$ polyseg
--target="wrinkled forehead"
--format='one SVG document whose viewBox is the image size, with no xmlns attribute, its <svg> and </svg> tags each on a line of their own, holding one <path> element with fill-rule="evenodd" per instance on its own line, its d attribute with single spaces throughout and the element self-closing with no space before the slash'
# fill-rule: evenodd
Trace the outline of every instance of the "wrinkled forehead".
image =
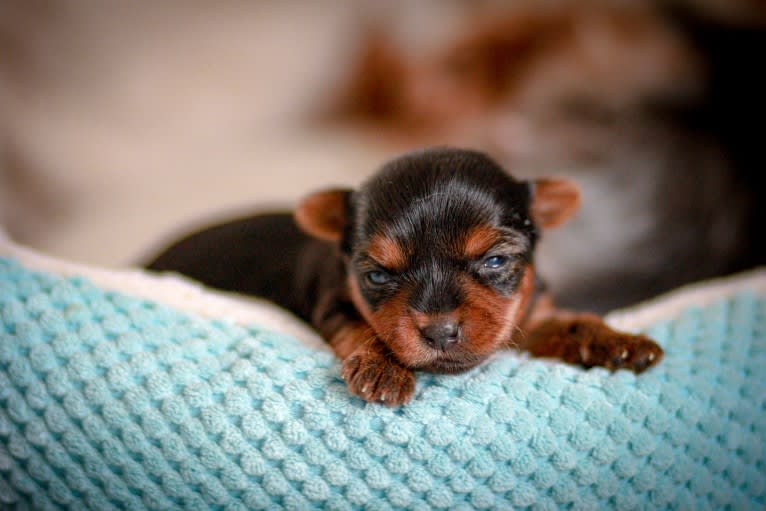
<svg viewBox="0 0 766 511">
<path fill-rule="evenodd" d="M 531 224 L 525 215 L 525 204 L 521 203 L 515 207 L 514 202 L 493 190 L 485 189 L 457 179 L 453 179 L 435 184 L 417 194 L 411 189 L 392 191 L 386 194 L 375 194 L 368 198 L 366 209 L 362 214 L 360 235 L 357 248 L 367 251 L 378 261 L 385 262 L 392 268 L 407 266 L 419 259 L 448 258 L 471 258 L 478 257 L 498 243 L 513 244 L 519 253 L 529 250 L 532 243 L 528 233 Z"/>
<path fill-rule="evenodd" d="M 365 183 L 352 198 L 352 241 L 357 249 L 364 249 L 359 244 L 368 242 L 373 236 L 381 235 L 404 244 L 417 240 L 419 244 L 443 250 L 451 248 L 464 237 L 466 232 L 479 226 L 520 230 L 534 239 L 534 229 L 528 219 L 530 195 L 527 184 L 516 180 L 486 155 L 469 151 L 450 149 L 436 149 L 412 153 L 391 161 Z"/>
<path fill-rule="evenodd" d="M 420 194 L 411 194 L 404 190 L 400 201 L 390 197 L 376 197 L 371 201 L 370 208 L 372 214 L 368 214 L 365 219 L 365 229 L 367 236 L 381 234 L 402 242 L 415 239 L 436 245 L 456 241 L 468 231 L 478 226 L 501 226 L 503 211 L 495 198 L 488 192 L 459 181 L 455 180 L 439 184 Z"/>
</svg>

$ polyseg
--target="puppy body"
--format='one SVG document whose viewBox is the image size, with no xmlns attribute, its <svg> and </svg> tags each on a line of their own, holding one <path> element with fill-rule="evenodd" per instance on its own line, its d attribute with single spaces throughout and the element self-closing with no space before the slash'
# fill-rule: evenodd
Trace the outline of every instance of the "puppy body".
<svg viewBox="0 0 766 511">
<path fill-rule="evenodd" d="M 542 294 L 534 268 L 533 254 L 541 229 L 556 226 L 575 213 L 580 197 L 570 182 L 546 179 L 531 183 L 517 181 L 485 155 L 467 150 L 439 149 L 411 153 L 390 162 L 358 190 L 332 190 L 311 195 L 296 210 L 295 217 L 306 236 L 284 215 L 259 216 L 218 226 L 186 238 L 158 257 L 149 267 L 156 270 L 174 270 L 218 288 L 261 296 L 275 301 L 315 326 L 343 361 L 342 373 L 352 392 L 369 401 L 395 405 L 409 401 L 415 387 L 415 370 L 453 374 L 474 367 L 498 350 L 516 345 L 537 356 L 555 356 L 572 363 L 642 370 L 660 359 L 663 351 L 649 339 L 611 331 L 596 316 L 557 312 Z"/>
<path fill-rule="evenodd" d="M 290 310 L 305 321 L 311 322 L 312 305 L 318 301 L 318 290 L 333 288 L 340 277 L 340 259 L 331 243 L 312 238 L 300 230 L 289 213 L 275 213 L 254 216 L 228 222 L 208 228 L 179 240 L 150 263 L 148 268 L 159 271 L 175 271 L 214 288 L 266 298 Z"/>
</svg>

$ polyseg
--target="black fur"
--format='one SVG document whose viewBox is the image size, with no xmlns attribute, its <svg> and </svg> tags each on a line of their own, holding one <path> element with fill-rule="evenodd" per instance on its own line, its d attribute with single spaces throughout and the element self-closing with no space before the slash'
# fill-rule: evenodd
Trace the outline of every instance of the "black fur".
<svg viewBox="0 0 766 511">
<path fill-rule="evenodd" d="M 334 266 L 326 262 L 336 259 L 332 245 L 312 239 L 296 226 L 290 213 L 265 213 L 210 227 L 188 235 L 170 246 L 147 265 L 148 269 L 159 271 L 172 271 L 182 274 L 213 288 L 266 298 L 289 309 L 306 321 L 311 321 L 311 304 L 316 301 L 319 273 L 327 276 L 333 272 Z"/>
</svg>

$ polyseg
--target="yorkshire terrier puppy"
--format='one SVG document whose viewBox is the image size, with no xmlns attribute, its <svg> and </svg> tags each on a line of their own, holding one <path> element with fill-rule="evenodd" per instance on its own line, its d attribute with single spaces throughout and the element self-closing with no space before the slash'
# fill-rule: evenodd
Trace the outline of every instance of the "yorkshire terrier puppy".
<svg viewBox="0 0 766 511">
<path fill-rule="evenodd" d="M 661 360 L 663 349 L 646 337 L 613 331 L 596 316 L 555 310 L 534 269 L 534 248 L 542 230 L 560 225 L 575 213 L 580 201 L 577 187 L 567 180 L 549 179 L 526 182 L 516 180 L 485 154 L 457 149 L 433 149 L 409 153 L 388 163 L 356 191 L 341 189 L 318 192 L 301 201 L 292 218 L 289 214 L 259 215 L 214 227 L 189 236 L 165 251 L 149 265 L 150 270 L 174 270 L 214 287 L 268 298 L 296 313 L 319 331 L 342 361 L 342 374 L 351 392 L 365 400 L 392 406 L 408 402 L 415 390 L 415 372 L 456 373 L 476 367 L 499 349 L 520 348 L 535 356 L 555 357 L 572 364 L 641 371 Z"/>
</svg>

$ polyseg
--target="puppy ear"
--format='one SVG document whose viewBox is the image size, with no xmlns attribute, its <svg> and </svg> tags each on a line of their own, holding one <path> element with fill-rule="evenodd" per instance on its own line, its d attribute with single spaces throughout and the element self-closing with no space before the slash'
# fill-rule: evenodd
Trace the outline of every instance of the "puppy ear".
<svg viewBox="0 0 766 511">
<path fill-rule="evenodd" d="M 294 212 L 294 217 L 297 224 L 304 232 L 318 239 L 329 241 L 340 241 L 343 231 L 348 221 L 348 210 L 347 203 L 351 190 L 343 189 L 332 189 L 314 193 L 303 199 Z"/>
<path fill-rule="evenodd" d="M 532 197 L 530 213 L 536 225 L 545 229 L 559 226 L 574 215 L 580 206 L 580 193 L 579 188 L 574 182 L 564 179 L 542 179 L 530 183 L 530 189 Z"/>
</svg>

